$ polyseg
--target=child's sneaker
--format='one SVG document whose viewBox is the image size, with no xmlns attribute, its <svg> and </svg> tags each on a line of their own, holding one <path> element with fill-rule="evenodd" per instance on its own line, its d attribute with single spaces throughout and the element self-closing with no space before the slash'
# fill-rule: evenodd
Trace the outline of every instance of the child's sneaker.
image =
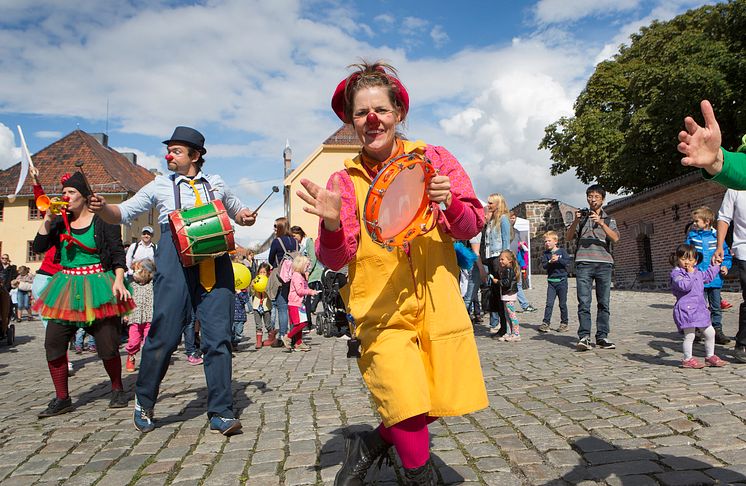
<svg viewBox="0 0 746 486">
<path fill-rule="evenodd" d="M 295 345 L 294 350 L 297 351 L 310 351 L 311 349 L 309 345 L 305 343 L 301 342 L 301 343 Z"/>
<path fill-rule="evenodd" d="M 704 364 L 699 362 L 696 358 L 693 357 L 687 360 L 682 360 L 681 367 L 684 368 L 700 369 L 705 367 L 705 365 Z"/>
<path fill-rule="evenodd" d="M 557 328 L 557 332 L 563 333 L 568 331 L 568 323 L 560 323 L 560 325 L 558 329 Z"/>
<path fill-rule="evenodd" d="M 492 334 L 497 334 L 499 331 L 499 327 L 495 326 L 497 327 L 490 327 L 489 329 L 489 333 Z"/>
<path fill-rule="evenodd" d="M 726 310 L 731 308 L 734 306 L 726 300 L 725 299 L 721 299 L 721 303 L 720 306 L 722 310 Z"/>
<path fill-rule="evenodd" d="M 127 361 L 126 364 L 126 371 L 129 372 L 134 372 L 136 369 L 135 360 L 135 356 L 133 355 L 128 355 Z"/>
<path fill-rule="evenodd" d="M 539 326 L 538 331 L 542 333 L 546 333 L 550 331 L 550 327 L 549 323 L 544 322 Z"/>
<path fill-rule="evenodd" d="M 82 354 L 83 349 L 82 348 L 81 346 L 75 346 L 75 354 Z"/>
<path fill-rule="evenodd" d="M 88 352 L 92 353 L 96 353 L 97 351 L 96 346 L 94 345 L 90 345 L 88 348 Z"/>
<path fill-rule="evenodd" d="M 722 367 L 727 365 L 728 363 L 720 358 L 716 355 L 713 355 L 705 359 L 705 364 L 710 367 Z"/>
<path fill-rule="evenodd" d="M 199 365 L 203 364 L 203 360 L 202 358 L 195 355 L 189 355 L 187 359 L 188 363 L 192 365 Z"/>
</svg>

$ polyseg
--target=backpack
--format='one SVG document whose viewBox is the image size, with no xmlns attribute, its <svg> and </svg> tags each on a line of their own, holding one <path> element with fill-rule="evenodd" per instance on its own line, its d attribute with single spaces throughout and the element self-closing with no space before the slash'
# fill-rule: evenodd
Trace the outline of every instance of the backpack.
<svg viewBox="0 0 746 486">
<path fill-rule="evenodd" d="M 278 240 L 284 251 L 284 255 L 279 263 L 278 279 L 283 283 L 289 283 L 293 274 L 292 264 L 295 257 L 300 255 L 302 253 L 297 249 L 291 252 L 288 251 L 280 237 Z M 296 243 L 296 249 L 297 247 L 297 241 Z"/>
</svg>

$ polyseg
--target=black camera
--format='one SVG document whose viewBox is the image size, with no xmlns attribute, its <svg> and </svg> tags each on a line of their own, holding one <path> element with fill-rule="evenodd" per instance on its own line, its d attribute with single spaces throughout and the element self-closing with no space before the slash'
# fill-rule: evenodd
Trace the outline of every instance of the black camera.
<svg viewBox="0 0 746 486">
<path fill-rule="evenodd" d="M 579 210 L 580 214 L 580 218 L 583 219 L 588 218 L 590 213 L 590 209 L 588 208 L 583 208 Z"/>
</svg>

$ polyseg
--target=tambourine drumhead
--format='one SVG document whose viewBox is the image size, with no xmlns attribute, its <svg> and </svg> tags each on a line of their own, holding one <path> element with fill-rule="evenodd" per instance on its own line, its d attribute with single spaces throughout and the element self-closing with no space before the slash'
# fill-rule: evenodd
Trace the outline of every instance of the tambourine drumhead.
<svg viewBox="0 0 746 486">
<path fill-rule="evenodd" d="M 407 245 L 412 239 L 433 229 L 437 220 L 434 216 L 433 205 L 427 196 L 426 189 L 436 172 L 429 160 L 416 152 L 396 157 L 382 169 L 373 181 L 365 200 L 364 215 L 365 226 L 373 241 L 387 248 Z"/>
<path fill-rule="evenodd" d="M 378 223 L 381 228 L 381 237 L 387 240 L 394 237 L 403 231 L 410 225 L 417 215 L 425 193 L 425 174 L 421 164 L 413 164 L 400 172 L 394 177 L 380 203 L 378 215 Z"/>
</svg>

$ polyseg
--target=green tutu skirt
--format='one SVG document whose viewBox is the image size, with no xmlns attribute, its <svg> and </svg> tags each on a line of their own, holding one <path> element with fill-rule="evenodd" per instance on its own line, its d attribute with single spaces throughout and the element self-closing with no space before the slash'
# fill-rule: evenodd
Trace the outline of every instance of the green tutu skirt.
<svg viewBox="0 0 746 486">
<path fill-rule="evenodd" d="M 46 319 L 54 320 L 66 325 L 73 325 L 79 327 L 85 327 L 91 325 L 93 321 L 111 317 L 125 315 L 135 308 L 134 300 L 118 300 L 111 291 L 115 278 L 113 271 L 108 271 L 85 275 L 74 275 L 61 272 L 54 275 L 48 285 L 37 299 L 33 309 L 38 312 Z M 131 291 L 129 284 L 125 283 L 127 289 Z"/>
</svg>

